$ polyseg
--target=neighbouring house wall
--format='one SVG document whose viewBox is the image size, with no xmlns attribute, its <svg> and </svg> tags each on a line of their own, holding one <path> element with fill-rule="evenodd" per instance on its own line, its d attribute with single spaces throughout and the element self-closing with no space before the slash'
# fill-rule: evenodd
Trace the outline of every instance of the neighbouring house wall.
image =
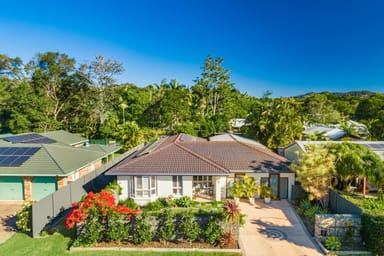
<svg viewBox="0 0 384 256">
<path fill-rule="evenodd" d="M 128 198 L 129 196 L 128 180 L 129 176 L 117 176 L 117 181 L 120 187 L 122 188 L 121 195 L 119 195 L 119 200 L 124 200 Z"/>
<path fill-rule="evenodd" d="M 193 177 L 191 176 L 183 176 L 183 196 L 188 196 L 192 198 L 193 194 L 192 188 L 193 184 L 192 186 Z M 172 182 L 171 185 L 172 187 Z"/>
<path fill-rule="evenodd" d="M 298 157 L 296 152 L 301 152 L 302 150 L 299 145 L 295 144 L 294 144 L 289 147 L 285 149 L 284 153 L 284 157 L 291 161 L 295 161 L 299 158 Z"/>
<path fill-rule="evenodd" d="M 157 179 L 157 193 L 159 197 L 168 197 L 168 196 L 173 194 L 172 191 L 172 176 L 158 176 Z"/>
<path fill-rule="evenodd" d="M 25 201 L 29 201 L 32 200 L 32 177 L 24 177 L 24 199 Z"/>
</svg>

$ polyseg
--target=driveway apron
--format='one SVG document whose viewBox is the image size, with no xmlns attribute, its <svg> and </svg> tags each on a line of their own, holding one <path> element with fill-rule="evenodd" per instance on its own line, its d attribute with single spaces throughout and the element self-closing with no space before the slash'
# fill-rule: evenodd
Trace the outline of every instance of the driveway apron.
<svg viewBox="0 0 384 256">
<path fill-rule="evenodd" d="M 0 201 L 0 244 L 3 243 L 11 237 L 16 231 L 16 213 L 20 211 L 22 209 L 23 203 L 22 201 Z"/>
<path fill-rule="evenodd" d="M 268 205 L 258 199 L 254 205 L 244 202 L 240 202 L 240 207 L 243 213 L 247 214 L 247 220 L 245 226 L 240 229 L 239 240 L 240 246 L 242 250 L 242 254 L 246 256 L 271 256 L 275 255 L 294 256 L 318 256 L 323 255 L 308 233 L 304 228 L 293 208 L 287 200 L 281 200 L 273 201 Z"/>
</svg>

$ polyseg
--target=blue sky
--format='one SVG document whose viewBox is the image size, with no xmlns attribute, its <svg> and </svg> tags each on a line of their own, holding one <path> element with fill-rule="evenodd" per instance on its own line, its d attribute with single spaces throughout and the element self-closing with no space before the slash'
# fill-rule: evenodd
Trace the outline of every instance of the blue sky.
<svg viewBox="0 0 384 256">
<path fill-rule="evenodd" d="M 297 95 L 312 91 L 335 91 L 368 90 L 384 92 L 384 1 L 374 0 L 324 0 L 320 1 L 300 0 L 188 0 L 84 1 L 2 1 L 0 8 L 0 52 L 11 57 L 20 56 L 26 63 L 39 52 L 58 51 L 73 57 L 80 63 L 92 61 L 97 54 L 123 62 L 125 72 L 118 78 L 120 82 L 131 82 L 139 86 L 158 83 L 163 79 L 175 79 L 188 86 L 193 85 L 193 80 L 200 75 L 205 58 L 210 54 L 225 59 L 223 66 L 230 69 L 232 80 L 240 91 L 259 97 L 269 89 L 274 97 Z"/>
</svg>

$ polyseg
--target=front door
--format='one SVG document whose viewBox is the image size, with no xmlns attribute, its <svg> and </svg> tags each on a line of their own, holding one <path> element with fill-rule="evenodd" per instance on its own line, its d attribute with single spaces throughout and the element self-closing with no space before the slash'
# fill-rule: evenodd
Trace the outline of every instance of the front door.
<svg viewBox="0 0 384 256">
<path fill-rule="evenodd" d="M 288 178 L 286 177 L 282 177 L 280 178 L 279 195 L 280 199 L 287 199 L 288 197 Z"/>
<path fill-rule="evenodd" d="M 280 196 L 279 195 L 279 174 L 270 174 L 269 178 L 269 182 L 270 186 L 272 189 L 272 194 L 276 197 Z"/>
</svg>

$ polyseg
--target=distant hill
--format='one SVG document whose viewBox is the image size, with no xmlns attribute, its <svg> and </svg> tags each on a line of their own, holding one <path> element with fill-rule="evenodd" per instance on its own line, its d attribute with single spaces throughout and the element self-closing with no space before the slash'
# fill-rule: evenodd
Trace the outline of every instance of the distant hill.
<svg viewBox="0 0 384 256">
<path fill-rule="evenodd" d="M 360 91 L 341 92 L 331 92 L 327 91 L 319 92 L 312 92 L 292 97 L 295 98 L 303 98 L 310 95 L 315 94 L 331 94 L 338 97 L 349 96 L 368 97 L 373 95 L 377 93 L 366 90 L 362 90 Z"/>
</svg>

